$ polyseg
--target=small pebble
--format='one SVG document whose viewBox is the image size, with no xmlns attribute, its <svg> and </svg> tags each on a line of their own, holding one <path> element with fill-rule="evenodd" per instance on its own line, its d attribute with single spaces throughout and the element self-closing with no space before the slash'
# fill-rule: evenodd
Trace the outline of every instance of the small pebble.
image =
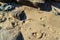
<svg viewBox="0 0 60 40">
<path fill-rule="evenodd" d="M 36 38 L 37 34 L 36 36 L 37 32 L 33 32 L 32 35 L 33 36 Z"/>
<path fill-rule="evenodd" d="M 11 23 L 14 29 L 18 24 L 17 22 L 11 22 Z"/>
</svg>

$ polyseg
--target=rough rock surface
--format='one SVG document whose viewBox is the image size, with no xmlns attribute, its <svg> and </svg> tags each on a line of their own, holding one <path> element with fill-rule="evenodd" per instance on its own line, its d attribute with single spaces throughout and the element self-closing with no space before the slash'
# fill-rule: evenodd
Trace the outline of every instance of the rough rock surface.
<svg viewBox="0 0 60 40">
<path fill-rule="evenodd" d="M 48 5 L 42 5 L 43 6 L 43 8 L 41 7 L 40 9 L 34 8 L 33 7 L 25 6 L 24 4 L 23 6 L 20 6 L 19 7 L 17 6 L 15 8 L 14 10 L 11 11 L 5 11 L 5 12 L 2 12 L 0 11 L 0 21 L 2 21 L 0 22 L 0 40 L 60 40 L 60 15 L 57 15 L 55 14 L 57 12 L 57 13 L 60 13 L 60 9 L 59 10 L 60 6 L 59 5 L 60 5 L 60 3 L 55 3 L 55 2 L 52 2 L 51 4 L 48 3 Z M 58 6 L 57 4 L 59 4 Z M 48 5 L 50 5 L 49 7 Z M 43 9 L 45 9 L 44 11 Z M 48 10 L 46 10 L 47 8 Z M 48 11 L 49 9 L 50 11 Z M 51 4 L 53 4 L 51 5 Z M 52 7 L 50 8 L 50 7 Z M 18 5 L 18 4 L 17 5 Z M 50 9 L 49 8 L 50 8 Z M 51 8 L 52 8 L 52 9 Z M 50 9 L 51 9 L 51 10 Z M 55 10 L 56 9 L 56 10 Z M 22 19 L 22 20 L 21 20 Z"/>
</svg>

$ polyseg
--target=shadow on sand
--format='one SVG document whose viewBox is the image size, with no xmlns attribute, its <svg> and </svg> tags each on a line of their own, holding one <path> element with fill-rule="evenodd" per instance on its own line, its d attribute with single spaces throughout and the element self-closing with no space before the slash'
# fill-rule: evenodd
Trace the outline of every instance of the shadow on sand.
<svg viewBox="0 0 60 40">
<path fill-rule="evenodd" d="M 52 9 L 52 5 L 60 9 L 60 2 L 50 1 L 51 2 L 46 2 L 43 4 L 39 3 L 41 4 L 38 4 L 38 7 L 40 7 L 40 10 L 45 11 L 51 11 Z"/>
<path fill-rule="evenodd" d="M 16 40 L 24 40 L 23 36 L 21 32 L 19 32 L 17 37 Z"/>
<path fill-rule="evenodd" d="M 46 2 L 42 4 L 42 3 L 37 4 L 37 6 L 41 9 L 39 10 L 46 11 L 51 11 L 52 9 L 51 5 L 56 6 L 54 7 L 60 8 L 60 2 L 50 1 L 44 1 Z M 38 8 L 34 6 L 34 4 L 28 1 L 29 2 L 22 2 L 18 4 L 14 3 L 7 3 L 16 7 L 19 7 L 24 5 L 29 6 L 34 8 Z"/>
</svg>

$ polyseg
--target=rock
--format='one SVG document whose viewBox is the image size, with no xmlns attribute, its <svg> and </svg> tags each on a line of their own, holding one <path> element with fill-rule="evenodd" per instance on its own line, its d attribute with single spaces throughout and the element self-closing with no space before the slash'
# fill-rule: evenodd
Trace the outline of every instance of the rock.
<svg viewBox="0 0 60 40">
<path fill-rule="evenodd" d="M 4 13 L 0 13 L 0 23 L 5 22 L 7 18 L 5 17 Z"/>
<path fill-rule="evenodd" d="M 8 10 L 9 11 L 15 8 L 13 7 L 15 6 L 9 5 L 7 6 L 6 6 L 4 10 Z"/>
<path fill-rule="evenodd" d="M 14 32 L 17 30 L 9 30 L 3 29 L 1 30 L 0 31 L 0 40 L 23 40 L 24 39 L 21 32 Z"/>
<path fill-rule="evenodd" d="M 42 32 L 44 33 L 41 33 L 40 37 L 37 37 L 40 39 L 44 37 L 46 37 L 46 33 Z"/>
<path fill-rule="evenodd" d="M 0 10 L 1 11 L 9 11 L 15 8 L 13 7 L 15 6 L 9 5 L 7 3 L 3 3 L 2 5 L 1 3 Z"/>
<path fill-rule="evenodd" d="M 18 23 L 16 22 L 11 22 L 11 23 L 14 29 L 16 26 L 18 26 Z"/>
<path fill-rule="evenodd" d="M 52 7 L 52 12 L 56 14 L 54 15 L 60 15 L 60 11 L 59 13 L 55 8 Z"/>
<path fill-rule="evenodd" d="M 36 38 L 37 34 L 37 32 L 33 32 L 32 35 L 32 36 Z"/>
<path fill-rule="evenodd" d="M 0 10 L 1 11 L 5 10 L 3 9 L 9 4 L 6 3 L 2 4 L 1 3 Z"/>
<path fill-rule="evenodd" d="M 20 10 L 18 11 L 12 12 L 12 13 L 15 19 L 16 18 L 20 20 L 25 20 L 26 19 L 26 15 L 24 10 Z"/>
<path fill-rule="evenodd" d="M 0 18 L 0 23 L 1 23 L 7 20 L 6 19 L 4 16 L 1 20 Z"/>
</svg>

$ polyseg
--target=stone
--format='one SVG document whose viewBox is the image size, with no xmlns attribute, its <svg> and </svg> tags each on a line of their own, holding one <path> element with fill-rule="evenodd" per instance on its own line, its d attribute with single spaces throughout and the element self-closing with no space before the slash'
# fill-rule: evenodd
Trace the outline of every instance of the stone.
<svg viewBox="0 0 60 40">
<path fill-rule="evenodd" d="M 1 11 L 5 10 L 3 9 L 9 4 L 6 3 L 2 4 L 1 3 L 0 10 Z"/>
<path fill-rule="evenodd" d="M 18 23 L 16 22 L 11 22 L 11 23 L 14 29 L 16 26 L 18 26 Z"/>
<path fill-rule="evenodd" d="M 4 12 L 0 13 L 0 23 L 5 22 L 7 18 L 6 18 L 4 13 L 2 13 Z"/>
<path fill-rule="evenodd" d="M 52 12 L 56 15 L 60 15 L 60 11 L 59 13 L 53 6 L 52 8 Z"/>
<path fill-rule="evenodd" d="M 4 10 L 9 10 L 7 11 L 14 9 L 14 6 L 10 5 L 6 6 Z"/>
<path fill-rule="evenodd" d="M 15 8 L 14 6 L 10 5 L 6 4 L 8 3 L 3 3 L 2 5 L 1 3 L 0 10 L 1 11 L 9 11 Z"/>
<path fill-rule="evenodd" d="M 3 29 L 1 30 L 0 31 L 0 40 L 23 40 L 24 39 L 21 32 L 13 32 L 17 30 L 9 30 Z"/>
<path fill-rule="evenodd" d="M 12 12 L 12 13 L 14 17 L 15 18 L 19 20 L 24 20 L 22 21 L 26 20 L 26 15 L 24 10 L 20 10 L 16 11 Z"/>
</svg>

